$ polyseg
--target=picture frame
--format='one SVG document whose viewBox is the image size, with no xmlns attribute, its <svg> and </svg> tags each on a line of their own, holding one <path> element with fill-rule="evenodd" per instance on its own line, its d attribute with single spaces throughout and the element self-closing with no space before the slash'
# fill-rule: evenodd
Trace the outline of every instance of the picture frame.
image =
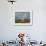
<svg viewBox="0 0 46 46">
<path fill-rule="evenodd" d="M 15 25 L 20 26 L 24 26 L 25 24 L 25 26 L 29 25 L 29 26 L 33 24 L 33 12 L 31 11 L 25 11 L 21 10 L 23 11 L 16 11 L 15 14 Z"/>
</svg>

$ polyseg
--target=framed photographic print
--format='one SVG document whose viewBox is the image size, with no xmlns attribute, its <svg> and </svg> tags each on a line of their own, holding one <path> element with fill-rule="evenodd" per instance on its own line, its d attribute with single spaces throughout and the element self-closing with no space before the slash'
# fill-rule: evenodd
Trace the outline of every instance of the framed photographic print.
<svg viewBox="0 0 46 46">
<path fill-rule="evenodd" d="M 15 25 L 32 25 L 32 20 L 33 22 L 32 18 L 33 16 L 32 15 L 32 11 L 16 11 L 15 14 Z"/>
</svg>

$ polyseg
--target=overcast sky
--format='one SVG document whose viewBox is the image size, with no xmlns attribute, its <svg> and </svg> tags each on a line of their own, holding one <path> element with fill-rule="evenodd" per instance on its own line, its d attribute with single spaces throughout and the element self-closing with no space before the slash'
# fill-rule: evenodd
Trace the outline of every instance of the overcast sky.
<svg viewBox="0 0 46 46">
<path fill-rule="evenodd" d="M 22 19 L 23 18 L 30 19 L 30 12 L 16 12 L 15 15 L 15 19 Z M 25 16 L 25 14 L 26 14 L 26 15 Z"/>
</svg>

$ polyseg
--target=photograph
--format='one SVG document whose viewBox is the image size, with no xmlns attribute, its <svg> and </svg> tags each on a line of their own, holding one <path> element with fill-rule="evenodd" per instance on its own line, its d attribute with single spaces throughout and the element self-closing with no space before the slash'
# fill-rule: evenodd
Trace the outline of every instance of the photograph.
<svg viewBox="0 0 46 46">
<path fill-rule="evenodd" d="M 15 23 L 30 23 L 30 12 L 16 12 L 15 21 Z"/>
<path fill-rule="evenodd" d="M 27 12 L 23 11 L 25 12 L 15 12 L 15 24 L 18 25 L 31 25 L 32 23 L 32 12 Z"/>
</svg>

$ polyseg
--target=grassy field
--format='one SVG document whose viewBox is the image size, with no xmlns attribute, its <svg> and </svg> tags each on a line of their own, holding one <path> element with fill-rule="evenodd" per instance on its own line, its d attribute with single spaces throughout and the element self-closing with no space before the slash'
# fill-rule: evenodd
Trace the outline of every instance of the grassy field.
<svg viewBox="0 0 46 46">
<path fill-rule="evenodd" d="M 15 23 L 30 23 L 30 19 L 23 19 L 25 20 L 18 19 L 20 20 L 15 20 Z"/>
</svg>

